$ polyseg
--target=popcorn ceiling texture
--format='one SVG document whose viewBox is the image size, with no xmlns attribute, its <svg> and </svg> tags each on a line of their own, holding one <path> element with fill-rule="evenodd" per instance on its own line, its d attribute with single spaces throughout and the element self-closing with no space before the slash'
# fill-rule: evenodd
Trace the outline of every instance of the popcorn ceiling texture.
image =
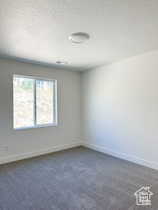
<svg viewBox="0 0 158 210">
<path fill-rule="evenodd" d="M 67 61 L 70 64 L 62 66 L 63 67 L 72 70 L 84 70 L 88 68 L 92 68 L 99 65 L 111 63 L 125 58 L 156 49 L 158 48 L 158 16 L 157 12 L 158 8 L 158 1 L 152 0 L 131 0 L 79 0 L 81 1 L 73 0 L 40 0 L 36 1 L 32 0 L 16 0 L 12 1 L 8 0 L 1 0 L 0 15 L 0 30 L 1 34 L 0 39 L 0 55 L 36 63 L 43 63 L 49 65 L 57 66 L 56 61 L 61 60 Z M 75 45 L 68 40 L 68 36 L 75 32 L 86 32 L 90 34 L 91 38 L 88 42 L 80 45 Z"/>
</svg>

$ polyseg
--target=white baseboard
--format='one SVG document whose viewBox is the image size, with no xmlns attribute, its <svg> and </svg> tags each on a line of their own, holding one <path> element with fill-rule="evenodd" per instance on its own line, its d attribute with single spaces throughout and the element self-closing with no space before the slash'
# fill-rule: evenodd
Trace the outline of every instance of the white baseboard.
<svg viewBox="0 0 158 210">
<path fill-rule="evenodd" d="M 103 146 L 99 146 L 94 144 L 86 143 L 88 142 L 84 143 L 82 140 L 81 142 L 77 142 L 69 144 L 55 146 L 51 148 L 45 149 L 39 151 L 31 152 L 23 154 L 14 155 L 0 158 L 0 165 L 3 164 L 12 162 L 16 161 L 30 158 L 38 156 L 47 154 L 72 148 L 74 147 L 83 146 L 109 155 L 135 163 L 141 165 L 154 169 L 158 170 L 158 162 L 148 161 L 135 156 L 131 156 L 127 154 L 118 152 L 107 148 Z"/>
<path fill-rule="evenodd" d="M 107 154 L 118 158 L 123 159 L 128 161 L 133 162 L 137 164 L 141 165 L 154 169 L 158 170 L 158 163 L 156 162 L 145 160 L 135 156 L 131 156 L 127 154 L 123 153 L 120 153 L 116 151 L 109 149 L 103 146 L 100 146 L 88 143 L 84 143 L 83 146 L 84 146 L 91 149 Z"/>
<path fill-rule="evenodd" d="M 68 149 L 75 147 L 81 146 L 81 143 L 78 143 L 74 142 L 76 143 L 67 144 L 63 145 L 55 146 L 51 148 L 45 149 L 39 151 L 31 152 L 23 154 L 14 155 L 5 157 L 1 157 L 0 160 L 0 165 L 3 164 L 12 162 L 16 161 L 30 158 L 38 156 L 47 154 Z"/>
</svg>

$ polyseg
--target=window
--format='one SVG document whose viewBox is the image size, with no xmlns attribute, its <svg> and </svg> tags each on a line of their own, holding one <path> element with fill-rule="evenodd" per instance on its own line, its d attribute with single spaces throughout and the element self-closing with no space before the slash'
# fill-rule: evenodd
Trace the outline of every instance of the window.
<svg viewBox="0 0 158 210">
<path fill-rule="evenodd" d="M 57 81 L 55 80 L 42 79 L 30 77 L 15 75 L 13 77 L 13 100 L 14 120 L 13 118 L 14 124 L 14 129 L 30 128 L 35 127 L 40 127 L 52 125 L 57 125 Z"/>
</svg>

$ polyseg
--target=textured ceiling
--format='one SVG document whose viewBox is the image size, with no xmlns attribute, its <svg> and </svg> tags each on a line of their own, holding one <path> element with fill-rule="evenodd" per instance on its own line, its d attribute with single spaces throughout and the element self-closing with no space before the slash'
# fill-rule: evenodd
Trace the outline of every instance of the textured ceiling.
<svg viewBox="0 0 158 210">
<path fill-rule="evenodd" d="M 18 59 L 39 63 L 44 63 L 50 65 L 54 65 L 57 60 L 63 60 L 68 62 L 67 68 L 75 70 L 82 70 L 104 64 L 113 62 L 148 51 L 153 50 L 158 48 L 158 0 L 0 0 L 0 52 L 1 56 L 7 56 Z M 83 44 L 73 44 L 68 40 L 68 36 L 72 33 L 82 31 L 90 34 L 91 39 Z"/>
</svg>

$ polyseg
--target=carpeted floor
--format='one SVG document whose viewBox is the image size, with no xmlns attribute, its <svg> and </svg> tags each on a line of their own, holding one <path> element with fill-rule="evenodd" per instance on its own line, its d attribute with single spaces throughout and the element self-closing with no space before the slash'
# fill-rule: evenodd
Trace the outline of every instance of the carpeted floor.
<svg viewBox="0 0 158 210">
<path fill-rule="evenodd" d="M 158 171 L 139 166 L 135 164 L 93 151 L 82 147 L 72 149 L 48 155 L 3 165 L 0 166 L 0 210 L 80 210 L 126 210 L 149 209 L 158 210 Z M 151 186 L 151 190 L 154 194 L 152 197 L 152 207 L 139 207 L 135 205 L 135 201 L 134 192 L 143 186 Z"/>
</svg>

